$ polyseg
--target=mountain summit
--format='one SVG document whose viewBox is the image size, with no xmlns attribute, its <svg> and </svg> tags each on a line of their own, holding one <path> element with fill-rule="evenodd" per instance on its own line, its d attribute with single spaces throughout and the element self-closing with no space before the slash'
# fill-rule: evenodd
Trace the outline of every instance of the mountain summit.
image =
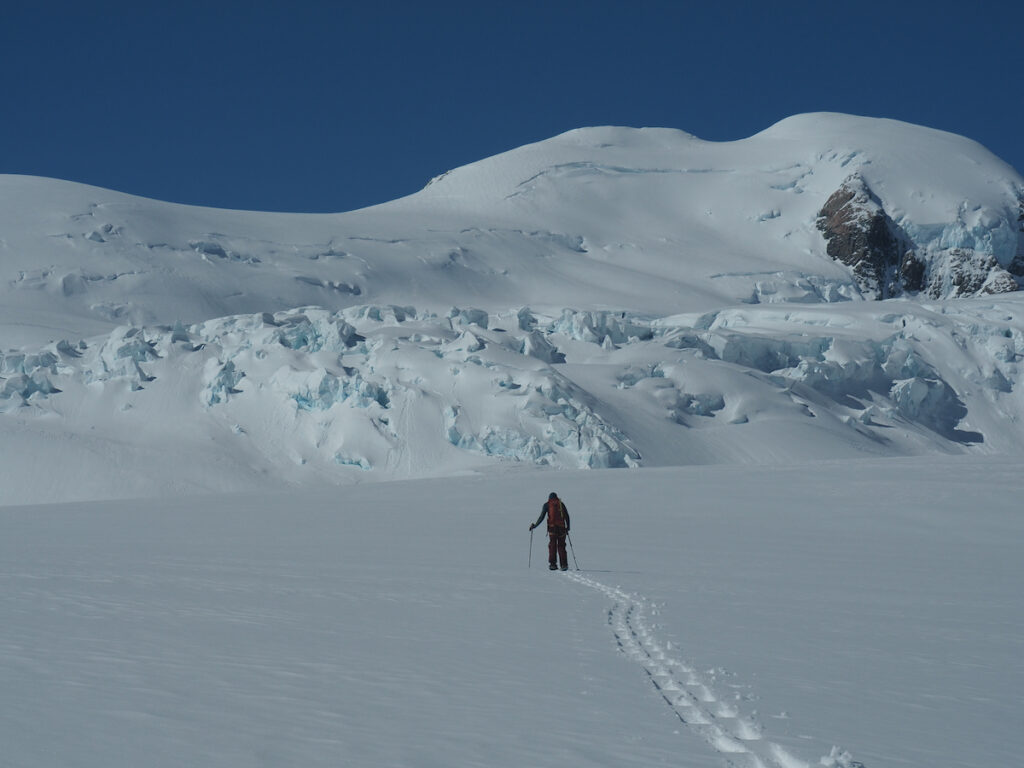
<svg viewBox="0 0 1024 768">
<path fill-rule="evenodd" d="M 300 482 L 438 475 L 522 462 L 555 466 L 606 467 L 1018 449 L 1024 440 L 1006 425 L 1024 414 L 1013 396 L 1017 355 L 1024 353 L 1015 293 L 1024 270 L 1024 178 L 981 146 L 965 138 L 900 122 L 830 114 L 791 117 L 745 140 L 713 143 L 672 129 L 584 128 L 455 169 L 409 197 L 350 213 L 307 215 L 228 211 L 169 204 L 62 181 L 0 175 L 0 447 L 11 459 L 0 476 L 17 498 L 33 499 L 43 483 L 33 457 L 52 451 L 69 470 L 44 490 L 56 499 Z M 160 469 L 166 450 L 194 457 L 193 473 L 171 477 Z"/>
<path fill-rule="evenodd" d="M 29 177 L 0 176 L 0 262 L 5 273 L 0 321 L 7 343 L 109 329 L 121 323 L 193 322 L 240 312 L 277 311 L 311 303 L 336 309 L 368 302 L 414 303 L 439 309 L 458 303 L 594 308 L 644 308 L 658 314 L 711 309 L 739 302 L 881 298 L 907 294 L 938 298 L 1011 290 L 1022 271 L 1021 219 L 1024 178 L 981 146 L 965 138 L 900 122 L 829 114 L 791 117 L 744 141 L 715 143 L 669 129 L 589 128 L 574 131 L 448 172 L 409 197 L 361 211 L 327 215 L 266 214 L 215 210 L 167 204 L 75 184 Z"/>
</svg>

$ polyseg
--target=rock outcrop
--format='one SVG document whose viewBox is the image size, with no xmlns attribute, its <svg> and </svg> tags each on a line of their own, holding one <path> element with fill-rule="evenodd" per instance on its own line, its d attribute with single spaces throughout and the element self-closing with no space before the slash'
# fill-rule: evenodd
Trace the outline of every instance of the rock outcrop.
<svg viewBox="0 0 1024 768">
<path fill-rule="evenodd" d="M 1024 278 L 1024 255 L 1020 255 L 1005 269 L 992 254 L 969 247 L 936 248 L 932 245 L 918 246 L 887 213 L 882 203 L 859 174 L 852 174 L 828 199 L 818 215 L 816 225 L 826 238 L 828 255 L 850 267 L 862 293 L 874 299 L 883 299 L 922 291 L 932 298 L 952 298 L 986 294 L 1008 293 L 1019 289 L 1018 277 Z M 1024 231 L 1024 200 L 1017 225 Z"/>
<path fill-rule="evenodd" d="M 909 242 L 886 212 L 882 204 L 858 173 L 848 177 L 837 191 L 829 197 L 819 214 L 816 224 L 826 239 L 828 255 L 850 267 L 862 292 L 873 298 L 882 299 L 900 295 L 906 291 L 919 291 L 922 287 L 926 271 L 925 264 L 917 258 Z"/>
<path fill-rule="evenodd" d="M 931 265 L 927 293 L 931 298 L 952 298 L 967 297 L 982 294 L 995 294 L 1012 292 L 1018 290 L 1017 280 L 1005 269 L 1001 267 L 993 256 L 979 253 L 971 248 L 952 248 L 937 254 Z"/>
</svg>

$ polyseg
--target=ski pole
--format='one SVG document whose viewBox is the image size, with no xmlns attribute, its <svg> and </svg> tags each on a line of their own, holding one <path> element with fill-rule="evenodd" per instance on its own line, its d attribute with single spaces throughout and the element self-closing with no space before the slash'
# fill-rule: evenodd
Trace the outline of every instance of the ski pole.
<svg viewBox="0 0 1024 768">
<path fill-rule="evenodd" d="M 533 534 L 533 530 L 531 527 L 530 532 L 530 550 L 528 564 L 528 568 L 532 568 L 532 548 Z"/>
<path fill-rule="evenodd" d="M 568 530 L 566 535 L 573 558 L 574 564 L 577 571 L 580 571 L 575 555 L 571 540 L 571 535 L 570 537 Z"/>
</svg>

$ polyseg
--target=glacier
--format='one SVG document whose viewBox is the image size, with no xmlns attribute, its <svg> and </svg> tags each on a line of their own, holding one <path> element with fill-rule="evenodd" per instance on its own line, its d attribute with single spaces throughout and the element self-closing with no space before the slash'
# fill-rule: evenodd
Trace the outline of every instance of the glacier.
<svg viewBox="0 0 1024 768">
<path fill-rule="evenodd" d="M 791 117 L 745 140 L 715 143 L 672 129 L 584 128 L 451 170 L 414 195 L 367 209 L 339 214 L 273 214 L 188 207 L 50 179 L 0 175 L 0 448 L 8 458 L 0 473 L 12 500 L 30 501 L 43 486 L 52 501 L 90 495 L 146 495 L 186 487 L 215 490 L 313 483 L 338 484 L 465 473 L 521 465 L 555 468 L 625 468 L 946 453 L 1018 452 L 1022 446 L 1018 392 L 1021 327 L 1016 275 L 1023 274 L 1022 176 L 967 138 L 895 121 L 819 113 Z M 872 210 L 852 211 L 845 222 L 855 227 L 859 216 L 883 217 L 898 245 L 913 252 L 912 281 L 880 302 L 855 266 L 833 258 L 818 222 L 826 201 L 854 178 Z M 41 450 L 67 468 L 54 483 L 38 483 L 27 455 Z M 149 458 L 153 447 L 188 457 L 188 472 L 169 473 Z"/>
<path fill-rule="evenodd" d="M 0 740 L 12 765 L 219 764 L 729 765 L 850 768 L 1014 765 L 1020 755 L 1021 515 L 1023 313 L 1020 174 L 970 139 L 894 121 L 823 113 L 791 117 L 746 140 L 715 143 L 672 129 L 584 128 L 452 170 L 407 199 L 335 215 L 271 214 L 174 205 L 50 179 L 0 175 L 0 563 Z M 825 227 L 831 238 L 861 243 L 865 222 L 892 236 L 870 280 L 830 252 L 820 213 L 852 177 L 869 203 Z M 528 527 L 551 489 L 572 508 L 575 571 L 550 575 Z"/>
<path fill-rule="evenodd" d="M 925 305 L 911 301 L 833 305 L 764 305 L 722 310 L 713 314 L 654 317 L 628 312 L 563 311 L 550 316 L 519 306 L 492 313 L 475 307 L 438 313 L 409 306 L 362 305 L 335 311 L 316 307 L 220 318 L 193 325 L 120 327 L 106 336 L 60 342 L 0 355 L 0 413 L 31 426 L 60 418 L 68 431 L 85 439 L 120 413 L 132 413 L 132 430 L 115 438 L 122 444 L 160 444 L 167 430 L 168 403 L 183 402 L 170 415 L 177 429 L 224 436 L 207 450 L 236 452 L 263 477 L 255 482 L 349 482 L 353 478 L 384 480 L 483 469 L 497 461 L 566 468 L 603 468 L 778 460 L 792 456 L 793 446 L 780 453 L 772 447 L 771 429 L 796 430 L 816 457 L 1019 452 L 1023 436 L 1006 427 L 1024 416 L 1018 385 L 1024 342 L 1023 301 L 1012 296 Z M 3 479 L 16 498 L 20 479 L 8 469 Z M 157 488 L 160 470 L 140 468 Z"/>
</svg>

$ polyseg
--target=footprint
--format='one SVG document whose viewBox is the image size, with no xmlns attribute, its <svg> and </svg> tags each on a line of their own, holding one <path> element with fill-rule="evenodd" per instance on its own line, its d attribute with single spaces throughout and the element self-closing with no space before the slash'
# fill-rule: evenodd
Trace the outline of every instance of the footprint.
<svg viewBox="0 0 1024 768">
<path fill-rule="evenodd" d="M 734 718 L 738 717 L 738 710 L 730 704 L 726 702 L 719 703 L 719 705 L 715 713 L 717 717 L 724 718 Z"/>
<path fill-rule="evenodd" d="M 774 760 L 780 768 L 810 768 L 807 763 L 795 757 L 782 747 L 776 744 L 772 744 L 770 750 Z"/>
<path fill-rule="evenodd" d="M 715 703 L 717 699 L 707 686 L 702 683 L 697 683 L 691 686 L 695 689 L 695 694 L 699 701 L 706 703 Z"/>
<path fill-rule="evenodd" d="M 719 701 L 709 685 L 696 669 L 666 654 L 666 646 L 659 642 L 654 631 L 645 621 L 650 611 L 645 600 L 620 589 L 608 587 L 578 574 L 570 574 L 570 578 L 602 593 L 613 603 L 606 616 L 618 647 L 630 660 L 639 664 L 650 680 L 653 687 L 687 728 L 704 741 L 733 768 L 810 768 L 809 764 L 791 754 L 777 744 L 764 739 L 762 725 L 754 718 L 742 715 L 737 706 L 728 701 Z"/>
<path fill-rule="evenodd" d="M 713 745 L 717 751 L 727 754 L 745 753 L 749 751 L 747 747 L 739 741 L 718 730 L 718 733 L 714 734 L 713 739 Z"/>
<path fill-rule="evenodd" d="M 762 734 L 759 728 L 755 724 L 748 720 L 743 718 L 739 718 L 734 729 L 734 736 L 745 741 L 756 741 L 761 740 Z"/>
</svg>

